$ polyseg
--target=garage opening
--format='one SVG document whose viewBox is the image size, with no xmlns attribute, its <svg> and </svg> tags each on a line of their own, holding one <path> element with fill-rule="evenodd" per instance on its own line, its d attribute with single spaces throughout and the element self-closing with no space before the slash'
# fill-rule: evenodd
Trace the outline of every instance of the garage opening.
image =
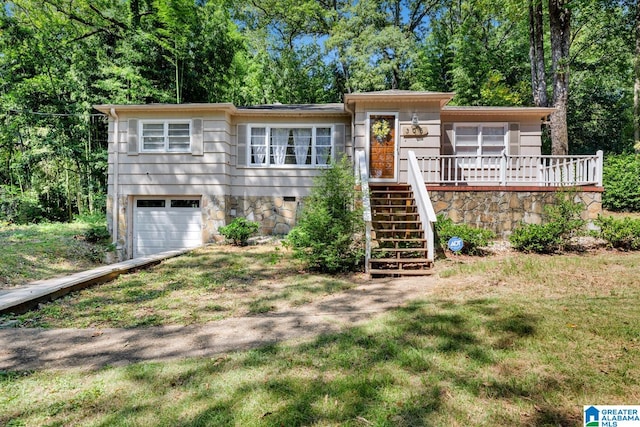
<svg viewBox="0 0 640 427">
<path fill-rule="evenodd" d="M 135 258 L 154 254 L 166 251 L 198 247 L 202 244 L 202 217 L 199 198 L 152 198 L 136 199 L 134 204 L 133 221 L 133 257 Z"/>
</svg>

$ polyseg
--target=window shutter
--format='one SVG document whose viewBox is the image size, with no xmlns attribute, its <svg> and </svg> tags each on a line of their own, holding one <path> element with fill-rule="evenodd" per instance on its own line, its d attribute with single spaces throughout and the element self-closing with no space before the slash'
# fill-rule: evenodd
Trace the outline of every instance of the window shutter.
<svg viewBox="0 0 640 427">
<path fill-rule="evenodd" d="M 519 123 L 510 123 L 509 126 L 509 152 L 508 150 L 509 155 L 520 155 L 520 134 Z"/>
<path fill-rule="evenodd" d="M 453 128 L 453 124 L 449 123 L 443 124 L 443 129 L 441 151 L 440 155 L 454 155 L 453 139 L 454 141 Z"/>
<path fill-rule="evenodd" d="M 138 120 L 129 118 L 128 123 L 128 146 L 127 150 L 129 155 L 137 155 L 139 146 L 138 139 Z"/>
<path fill-rule="evenodd" d="M 241 124 L 237 126 L 237 157 L 236 166 L 247 166 L 247 150 L 248 130 L 248 126 L 245 124 Z"/>
<path fill-rule="evenodd" d="M 345 124 L 336 124 L 334 127 L 333 137 L 335 150 L 334 158 L 337 159 L 341 156 L 345 154 L 346 150 L 345 131 Z"/>
<path fill-rule="evenodd" d="M 198 118 L 199 119 L 193 119 L 191 133 L 192 131 L 191 140 L 191 152 L 193 156 L 203 156 L 203 120 Z"/>
</svg>

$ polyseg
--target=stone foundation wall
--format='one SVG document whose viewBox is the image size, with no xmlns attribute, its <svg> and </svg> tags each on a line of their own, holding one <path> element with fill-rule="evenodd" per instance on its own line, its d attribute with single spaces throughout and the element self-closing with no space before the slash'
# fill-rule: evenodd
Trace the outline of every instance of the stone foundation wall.
<svg viewBox="0 0 640 427">
<path fill-rule="evenodd" d="M 118 228 L 116 248 L 116 257 L 118 261 L 122 261 L 128 259 L 127 240 L 127 236 L 128 230 L 127 226 L 128 222 L 127 217 L 128 202 L 129 200 L 127 196 L 118 196 Z M 106 207 L 107 227 L 112 237 L 113 235 L 113 197 L 108 194 L 106 202 Z"/>
<path fill-rule="evenodd" d="M 429 190 L 429 195 L 432 201 L 436 214 L 443 214 L 449 218 L 455 223 L 462 223 L 492 230 L 499 236 L 506 237 L 522 222 L 540 224 L 543 219 L 545 205 L 555 203 L 556 197 L 556 191 L 514 191 L 508 190 L 494 191 Z M 583 204 L 585 208 L 582 214 L 583 219 L 590 221 L 594 220 L 602 211 L 602 193 L 597 191 L 578 191 L 575 196 L 575 201 Z"/>
<path fill-rule="evenodd" d="M 235 217 L 243 217 L 260 223 L 260 235 L 286 235 L 295 224 L 298 213 L 302 203 L 297 199 L 293 201 L 285 201 L 283 197 L 255 196 L 203 196 L 202 202 L 203 220 L 203 241 L 208 242 L 220 241 L 224 239 L 218 232 L 218 228 L 230 223 Z"/>
</svg>

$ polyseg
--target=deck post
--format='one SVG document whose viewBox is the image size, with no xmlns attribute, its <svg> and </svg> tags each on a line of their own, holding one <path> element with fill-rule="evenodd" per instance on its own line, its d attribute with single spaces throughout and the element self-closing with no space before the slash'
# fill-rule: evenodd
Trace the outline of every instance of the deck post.
<svg viewBox="0 0 640 427">
<path fill-rule="evenodd" d="M 596 180 L 597 184 L 599 187 L 603 187 L 603 151 L 599 149 L 596 153 L 597 158 L 596 167 Z"/>
<path fill-rule="evenodd" d="M 505 150 L 503 150 L 500 159 L 500 185 L 502 186 L 506 186 L 507 180 L 507 156 Z"/>
</svg>

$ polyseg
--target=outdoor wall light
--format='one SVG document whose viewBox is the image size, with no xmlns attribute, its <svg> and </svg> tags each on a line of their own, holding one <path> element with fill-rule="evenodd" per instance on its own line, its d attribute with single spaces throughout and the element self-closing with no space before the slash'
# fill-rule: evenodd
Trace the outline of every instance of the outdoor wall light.
<svg viewBox="0 0 640 427">
<path fill-rule="evenodd" d="M 415 137 L 421 137 L 427 134 L 426 133 L 426 132 L 419 123 L 419 121 L 417 113 L 413 113 L 411 121 L 411 129 L 410 133 Z M 405 133 L 409 134 L 409 129 L 407 128 Z"/>
</svg>

